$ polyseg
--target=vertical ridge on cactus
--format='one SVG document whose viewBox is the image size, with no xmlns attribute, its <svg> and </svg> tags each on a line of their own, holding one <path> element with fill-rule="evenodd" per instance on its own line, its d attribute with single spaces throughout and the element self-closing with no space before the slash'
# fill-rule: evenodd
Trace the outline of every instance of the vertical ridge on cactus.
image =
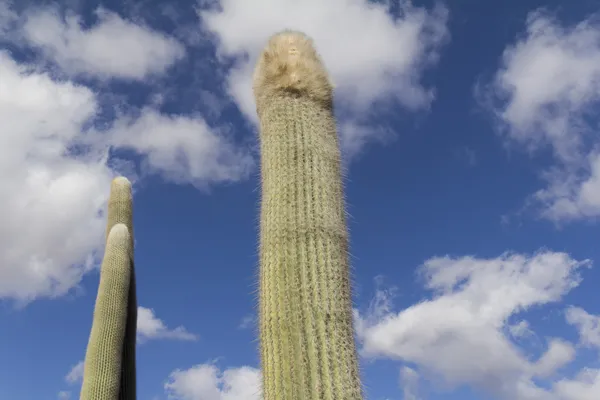
<svg viewBox="0 0 600 400">
<path fill-rule="evenodd" d="M 106 247 L 101 269 L 99 287 L 94 312 L 93 322 L 85 358 L 83 382 L 80 399 L 85 400 L 136 400 L 136 348 L 137 303 L 136 296 L 133 248 L 132 202 L 131 183 L 125 178 L 119 177 L 113 180 L 108 204 L 107 233 Z"/>
<path fill-rule="evenodd" d="M 261 166 L 260 268 L 259 326 L 264 400 L 343 399 L 362 399 L 362 394 L 354 336 L 348 253 L 348 239 L 342 186 L 340 153 L 333 111 L 332 87 L 327 73 L 310 39 L 300 32 L 285 31 L 272 36 L 257 63 L 254 76 L 254 91 L 260 124 Z"/>
</svg>

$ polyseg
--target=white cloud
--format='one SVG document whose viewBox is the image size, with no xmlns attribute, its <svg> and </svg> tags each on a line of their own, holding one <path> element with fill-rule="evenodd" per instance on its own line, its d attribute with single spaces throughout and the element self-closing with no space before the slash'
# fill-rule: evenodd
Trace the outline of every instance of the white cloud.
<svg viewBox="0 0 600 400">
<path fill-rule="evenodd" d="M 65 71 L 72 74 L 82 74 L 103 78 L 144 79 L 150 75 L 162 73 L 185 55 L 185 48 L 176 40 L 161 33 L 123 19 L 117 14 L 101 8 L 95 10 L 99 21 L 89 29 L 82 28 L 80 16 L 67 15 L 63 20 L 52 7 L 28 12 L 22 28 L 23 35 L 30 44 L 42 49 L 45 55 L 54 61 Z"/>
<path fill-rule="evenodd" d="M 552 338 L 549 343 L 547 350 L 540 359 L 536 362 L 535 371 L 536 376 L 541 377 L 547 377 L 551 375 L 560 368 L 574 360 L 575 356 L 575 350 L 572 344 L 564 340 L 556 338 Z"/>
<path fill-rule="evenodd" d="M 171 373 L 168 380 L 165 384 L 165 389 L 170 399 L 175 400 L 260 400 L 260 371 L 254 368 L 248 367 L 232 368 L 222 371 L 213 364 L 200 364 L 186 370 L 177 370 Z"/>
<path fill-rule="evenodd" d="M 579 161 L 585 163 L 578 171 L 571 168 L 553 170 L 545 175 L 548 182 L 548 187 L 537 192 L 534 197 L 546 207 L 542 215 L 552 220 L 572 220 L 584 218 L 595 218 L 600 216 L 600 154 L 593 149 L 588 155 L 581 154 Z"/>
<path fill-rule="evenodd" d="M 600 349 L 600 316 L 592 315 L 588 313 L 584 310 L 578 307 L 569 307 L 566 312 L 566 319 L 568 323 L 575 326 L 578 330 L 581 343 L 585 346 L 595 347 Z"/>
<path fill-rule="evenodd" d="M 550 338 L 547 350 L 535 361 L 509 338 L 508 319 L 533 307 L 559 301 L 568 292 L 579 284 L 578 270 L 590 263 L 575 261 L 565 253 L 541 252 L 532 256 L 506 254 L 494 259 L 480 259 L 472 257 L 453 258 L 447 257 L 433 258 L 425 262 L 419 270 L 425 281 L 425 288 L 434 291 L 433 298 L 418 303 L 398 313 L 392 312 L 388 302 L 380 299 L 378 303 L 383 305 L 359 317 L 358 333 L 362 343 L 361 354 L 366 357 L 389 358 L 415 364 L 429 378 L 435 377 L 452 387 L 466 384 L 499 398 L 527 400 L 532 399 L 554 399 L 554 394 L 536 385 L 534 378 L 547 378 L 574 359 L 575 351 L 571 344 L 561 339 Z M 371 318 L 372 312 L 379 313 L 377 318 Z"/>
<path fill-rule="evenodd" d="M 247 150 L 239 148 L 227 138 L 225 132 L 210 128 L 201 117 L 173 116 L 163 115 L 150 108 L 145 108 L 137 118 L 121 118 L 114 124 L 110 141 L 114 146 L 133 150 L 144 157 L 149 171 L 158 173 L 173 182 L 191 182 L 201 187 L 216 182 L 234 182 L 248 177 L 254 166 L 254 160 Z"/>
<path fill-rule="evenodd" d="M 559 167 L 547 173 L 548 187 L 535 194 L 533 199 L 542 204 L 544 217 L 554 220 L 572 219 L 600 216 L 600 155 L 594 147 L 600 146 L 591 115 L 600 103 L 600 23 L 592 17 L 572 26 L 564 26 L 558 21 L 542 11 L 530 13 L 527 22 L 526 34 L 505 50 L 502 63 L 487 93 L 495 105 L 493 109 L 509 138 L 532 151 L 550 145 Z"/>
<path fill-rule="evenodd" d="M 544 141 L 553 145 L 558 156 L 567 159 L 573 156 L 579 138 L 576 132 L 572 132 L 573 118 L 580 117 L 583 106 L 590 105 L 600 94 L 600 30 L 589 21 L 585 21 L 574 27 L 563 27 L 556 21 L 541 12 L 534 12 L 528 16 L 526 37 L 506 49 L 503 56 L 503 67 L 496 76 L 496 88 L 509 97 L 508 102 L 500 113 L 501 118 L 510 125 L 510 135 L 517 140 L 539 144 Z"/>
<path fill-rule="evenodd" d="M 72 367 L 68 374 L 66 375 L 65 380 L 67 383 L 72 384 L 78 383 L 82 381 L 84 372 L 84 361 L 82 360 Z"/>
<path fill-rule="evenodd" d="M 56 82 L 45 74 L 33 73 L 25 66 L 17 65 L 5 52 L 0 52 L 0 115 L 4 128 L 0 138 L 0 205 L 2 224 L 0 228 L 0 298 L 12 298 L 26 303 L 38 297 L 59 297 L 78 284 L 83 274 L 93 267 L 91 252 L 103 244 L 104 217 L 100 214 L 105 205 L 112 175 L 101 152 L 75 153 L 73 146 L 77 144 L 84 124 L 95 116 L 97 107 L 95 96 L 89 89 L 66 82 Z"/>
<path fill-rule="evenodd" d="M 192 341 L 197 340 L 198 336 L 187 331 L 185 327 L 180 326 L 173 329 L 169 329 L 162 320 L 156 317 L 153 309 L 142 307 L 138 307 L 137 332 L 138 341 L 143 342 L 153 339 L 168 339 Z"/>
<path fill-rule="evenodd" d="M 251 85 L 251 78 L 255 61 L 271 35 L 286 28 L 303 31 L 315 40 L 315 44 L 335 84 L 338 102 L 352 110 L 365 110 L 377 100 L 394 98 L 410 111 L 428 107 L 434 96 L 433 90 L 422 86 L 420 79 L 422 70 L 436 61 L 440 47 L 448 37 L 446 28 L 447 10 L 440 5 L 431 11 L 411 6 L 409 1 L 400 1 L 400 15 L 396 20 L 390 13 L 387 4 L 369 2 L 365 0 L 334 0 L 325 2 L 318 0 L 295 1 L 291 0 L 262 0 L 257 3 L 240 0 L 220 0 L 218 9 L 203 9 L 198 13 L 207 28 L 218 35 L 220 55 L 237 56 L 237 63 L 228 76 L 229 91 L 243 112 L 253 121 L 257 120 Z M 363 127 L 352 127 L 361 121 L 352 121 L 351 129 L 341 129 L 344 148 L 353 152 L 368 138 Z"/>
<path fill-rule="evenodd" d="M 584 368 L 575 379 L 571 380 L 565 379 L 558 382 L 554 385 L 554 389 L 560 400 L 595 400 L 600 398 L 600 370 L 596 369 Z"/>
</svg>

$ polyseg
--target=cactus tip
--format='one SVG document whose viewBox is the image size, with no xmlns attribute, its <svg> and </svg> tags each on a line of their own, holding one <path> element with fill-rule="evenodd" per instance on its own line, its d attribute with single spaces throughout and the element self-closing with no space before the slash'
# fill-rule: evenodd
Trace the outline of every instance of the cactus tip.
<svg viewBox="0 0 600 400">
<path fill-rule="evenodd" d="M 260 56 L 255 69 L 253 86 L 257 101 L 277 91 L 297 92 L 319 101 L 329 104 L 332 99 L 332 85 L 329 79 L 328 74 L 310 38 L 305 33 L 289 30 L 285 30 L 272 36 Z"/>
<path fill-rule="evenodd" d="M 119 177 L 115 177 L 112 182 L 115 185 L 122 186 L 126 186 L 130 187 L 131 185 L 131 183 L 126 177 L 122 176 L 117 176 Z"/>
<path fill-rule="evenodd" d="M 114 225 L 111 227 L 108 237 L 108 242 L 126 240 L 124 241 L 128 241 L 130 235 L 128 227 L 124 224 L 122 223 L 118 223 Z"/>
</svg>

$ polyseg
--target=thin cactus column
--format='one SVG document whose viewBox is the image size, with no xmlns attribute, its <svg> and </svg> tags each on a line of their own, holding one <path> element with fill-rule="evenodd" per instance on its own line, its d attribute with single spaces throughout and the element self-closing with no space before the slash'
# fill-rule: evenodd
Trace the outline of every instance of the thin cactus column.
<svg viewBox="0 0 600 400">
<path fill-rule="evenodd" d="M 310 39 L 301 32 L 285 31 L 273 36 L 260 56 L 254 75 L 254 91 L 260 124 L 261 166 L 262 189 L 260 229 L 260 321 L 259 326 L 264 400 L 362 399 L 362 392 L 353 329 L 351 290 L 349 273 L 348 240 L 341 176 L 340 153 L 333 111 L 332 85 Z"/>
<path fill-rule="evenodd" d="M 101 268 L 100 279 L 91 332 L 85 359 L 83 381 L 80 400 L 136 400 L 136 342 L 137 308 L 134 267 L 133 243 L 132 204 L 131 184 L 126 178 L 120 177 L 113 180 L 108 205 L 107 237 L 104 257 Z"/>
</svg>

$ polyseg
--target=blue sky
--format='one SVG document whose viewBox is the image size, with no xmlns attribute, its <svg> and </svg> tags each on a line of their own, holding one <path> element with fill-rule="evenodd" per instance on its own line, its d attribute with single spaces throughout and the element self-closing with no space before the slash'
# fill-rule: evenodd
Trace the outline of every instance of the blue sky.
<svg viewBox="0 0 600 400">
<path fill-rule="evenodd" d="M 582 400 L 600 399 L 600 307 L 595 283 L 600 279 L 597 220 L 600 215 L 600 161 L 597 106 L 600 102 L 600 27 L 597 1 L 511 1 L 393 2 L 292 0 L 66 1 L 0 1 L 0 286 L 0 399 L 78 399 L 83 359 L 91 323 L 103 243 L 105 207 L 111 178 L 122 173 L 134 183 L 136 261 L 138 284 L 138 398 L 149 400 L 234 400 L 255 398 L 259 369 L 255 323 L 259 194 L 257 130 L 250 78 L 255 61 L 270 35 L 285 28 L 300 29 L 312 37 L 336 86 L 336 113 L 347 171 L 345 180 L 351 238 L 357 341 L 368 399 L 395 400 L 455 399 Z"/>
</svg>

